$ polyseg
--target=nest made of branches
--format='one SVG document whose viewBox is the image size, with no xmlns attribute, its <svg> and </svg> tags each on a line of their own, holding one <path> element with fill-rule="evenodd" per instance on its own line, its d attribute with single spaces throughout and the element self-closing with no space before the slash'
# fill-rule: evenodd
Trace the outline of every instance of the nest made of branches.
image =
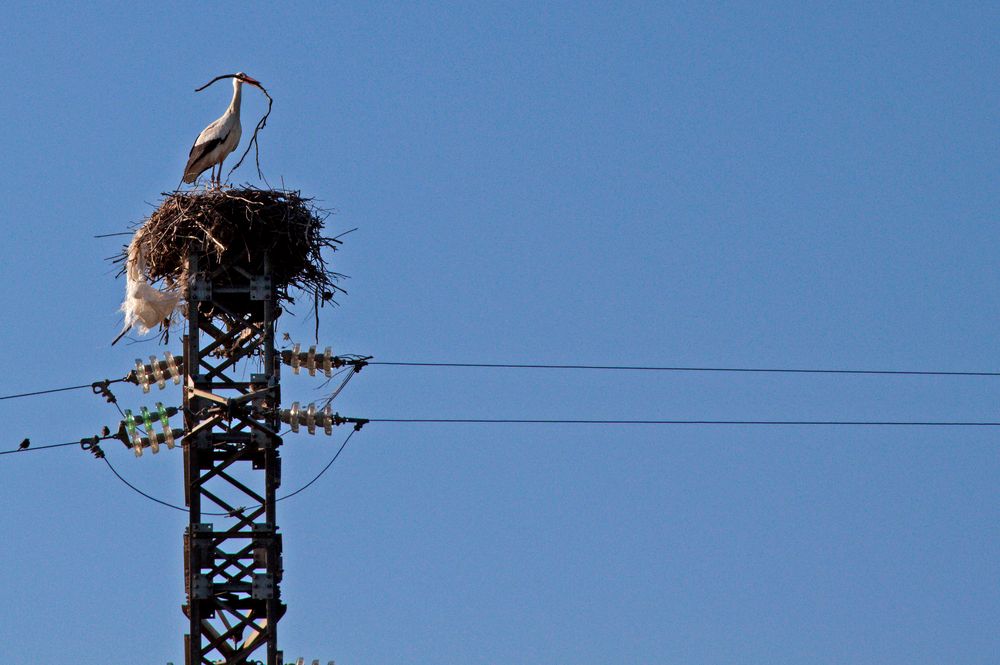
<svg viewBox="0 0 1000 665">
<path fill-rule="evenodd" d="M 290 290 L 297 289 L 312 295 L 317 308 L 343 290 L 336 284 L 345 276 L 329 270 L 323 255 L 323 249 L 336 250 L 341 240 L 323 235 L 324 222 L 329 213 L 316 207 L 312 199 L 303 197 L 298 191 L 245 187 L 225 189 L 166 193 L 161 205 L 139 226 L 131 242 L 141 251 L 145 276 L 152 282 L 161 281 L 167 289 L 183 288 L 187 280 L 188 257 L 194 253 L 208 258 L 209 266 L 230 266 L 258 275 L 264 270 L 265 259 L 269 263 L 279 302 L 295 303 Z M 123 254 L 115 259 L 125 271 L 129 248 L 125 248 Z"/>
</svg>

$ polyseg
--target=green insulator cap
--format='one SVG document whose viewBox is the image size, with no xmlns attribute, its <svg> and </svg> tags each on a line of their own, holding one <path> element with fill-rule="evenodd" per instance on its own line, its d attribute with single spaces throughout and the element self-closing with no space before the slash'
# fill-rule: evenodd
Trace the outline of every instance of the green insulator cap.
<svg viewBox="0 0 1000 665">
<path fill-rule="evenodd" d="M 152 421 L 151 414 L 147 407 L 142 406 L 140 411 L 141 415 L 147 434 L 147 435 L 152 436 L 153 423 Z"/>
<path fill-rule="evenodd" d="M 134 435 L 136 432 L 136 423 L 134 415 L 130 409 L 125 409 L 124 413 L 125 417 L 124 423 L 127 431 L 130 436 Z"/>
<path fill-rule="evenodd" d="M 156 407 L 159 418 L 160 423 L 165 429 L 169 429 L 169 418 L 166 407 L 164 406 L 162 402 L 157 402 Z"/>
</svg>

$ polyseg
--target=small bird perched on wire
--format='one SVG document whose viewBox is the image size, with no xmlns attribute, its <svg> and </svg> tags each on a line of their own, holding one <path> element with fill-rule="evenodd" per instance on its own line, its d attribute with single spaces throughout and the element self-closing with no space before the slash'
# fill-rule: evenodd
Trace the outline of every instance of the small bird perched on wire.
<svg viewBox="0 0 1000 665">
<path fill-rule="evenodd" d="M 30 447 L 30 440 L 29 438 L 25 438 L 20 444 L 18 450 L 24 450 Z"/>
<path fill-rule="evenodd" d="M 197 138 L 190 152 L 188 161 L 184 171 L 183 182 L 192 184 L 205 170 L 212 169 L 211 182 L 215 187 L 221 186 L 222 164 L 226 157 L 235 150 L 239 143 L 242 132 L 240 121 L 241 89 L 244 83 L 252 85 L 264 90 L 259 82 L 242 72 L 216 77 L 213 81 L 223 78 L 233 78 L 233 96 L 229 106 L 224 114 L 205 128 Z"/>
</svg>

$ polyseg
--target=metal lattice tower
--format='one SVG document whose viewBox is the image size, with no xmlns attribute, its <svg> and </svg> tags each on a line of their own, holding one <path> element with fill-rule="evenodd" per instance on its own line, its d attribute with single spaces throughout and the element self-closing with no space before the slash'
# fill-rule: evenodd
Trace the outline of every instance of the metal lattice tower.
<svg viewBox="0 0 1000 665">
<path fill-rule="evenodd" d="M 275 515 L 275 493 L 280 484 L 279 432 L 280 361 L 275 352 L 275 320 L 280 312 L 267 258 L 259 266 L 218 265 L 207 255 L 195 255 L 188 258 L 187 304 L 187 334 L 184 339 L 185 483 L 190 520 L 183 540 L 187 602 L 183 609 L 190 620 L 190 632 L 185 637 L 185 665 L 240 664 L 252 662 L 280 665 L 284 657 L 277 648 L 277 625 L 286 608 L 281 601 L 282 546 Z"/>
</svg>

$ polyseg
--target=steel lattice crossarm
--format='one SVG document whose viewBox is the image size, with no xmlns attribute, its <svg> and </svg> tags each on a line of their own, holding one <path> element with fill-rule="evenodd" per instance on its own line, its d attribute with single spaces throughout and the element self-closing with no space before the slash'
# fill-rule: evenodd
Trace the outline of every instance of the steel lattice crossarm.
<svg viewBox="0 0 1000 665">
<path fill-rule="evenodd" d="M 279 665 L 283 657 L 277 648 L 277 625 L 285 610 L 280 593 L 282 543 L 276 524 L 275 493 L 280 484 L 279 434 L 280 360 L 274 349 L 275 319 L 279 311 L 267 261 L 260 275 L 237 267 L 212 265 L 203 255 L 189 257 L 187 290 L 188 326 L 183 355 L 185 430 L 185 481 L 190 520 L 184 541 L 187 600 L 184 610 L 190 620 L 190 632 L 186 639 L 186 665 L 247 663 L 251 654 L 264 650 L 267 665 Z M 265 660 L 262 653 L 253 660 Z"/>
</svg>

